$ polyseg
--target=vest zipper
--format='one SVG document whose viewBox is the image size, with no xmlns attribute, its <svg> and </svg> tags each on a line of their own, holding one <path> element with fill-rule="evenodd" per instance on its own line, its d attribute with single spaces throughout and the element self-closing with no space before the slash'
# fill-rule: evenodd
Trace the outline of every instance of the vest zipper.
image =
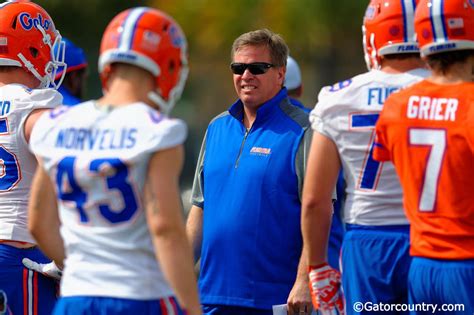
<svg viewBox="0 0 474 315">
<path fill-rule="evenodd" d="M 243 148 L 248 135 L 251 128 L 247 129 L 246 129 L 243 140 L 242 141 L 239 152 L 235 165 L 235 168 L 238 168 L 241 155 L 242 155 Z"/>
</svg>

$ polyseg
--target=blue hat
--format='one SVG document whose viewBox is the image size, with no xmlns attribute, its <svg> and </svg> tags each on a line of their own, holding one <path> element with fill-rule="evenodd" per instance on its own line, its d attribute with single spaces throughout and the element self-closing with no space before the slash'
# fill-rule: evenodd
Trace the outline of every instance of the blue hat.
<svg viewBox="0 0 474 315">
<path fill-rule="evenodd" d="M 83 49 L 82 49 L 66 38 L 63 37 L 62 40 L 65 44 L 65 62 L 67 65 L 66 73 L 77 70 L 82 69 L 87 67 L 87 61 Z M 56 74 L 56 79 L 62 75 L 62 70 Z"/>
</svg>

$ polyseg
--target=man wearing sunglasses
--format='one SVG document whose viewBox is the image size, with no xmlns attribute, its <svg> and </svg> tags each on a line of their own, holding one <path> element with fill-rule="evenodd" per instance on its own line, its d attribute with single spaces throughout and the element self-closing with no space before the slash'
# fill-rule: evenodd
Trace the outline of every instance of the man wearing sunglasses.
<svg viewBox="0 0 474 315">
<path fill-rule="evenodd" d="M 193 188 L 192 206 L 187 223 L 187 231 L 195 252 L 195 259 L 201 258 L 199 285 L 204 314 L 259 314 L 272 314 L 272 305 L 287 304 L 289 314 L 310 314 L 311 302 L 305 273 L 307 268 L 302 252 L 302 239 L 300 230 L 301 192 L 305 170 L 305 159 L 311 136 L 307 114 L 301 109 L 290 104 L 284 83 L 288 48 L 283 39 L 269 30 L 264 29 L 243 34 L 235 40 L 232 48 L 230 68 L 233 74 L 234 86 L 239 99 L 225 112 L 214 118 L 208 126 L 198 162 Z"/>
</svg>

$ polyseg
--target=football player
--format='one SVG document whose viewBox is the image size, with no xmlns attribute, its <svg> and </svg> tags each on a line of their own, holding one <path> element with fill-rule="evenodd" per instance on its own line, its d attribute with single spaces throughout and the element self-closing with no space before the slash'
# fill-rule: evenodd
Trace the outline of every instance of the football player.
<svg viewBox="0 0 474 315">
<path fill-rule="evenodd" d="M 338 289 L 340 274 L 328 266 L 325 255 L 332 208 L 331 195 L 341 167 L 347 184 L 344 217 L 346 226 L 341 255 L 342 284 L 347 306 L 347 315 L 356 312 L 353 308 L 354 302 L 391 303 L 407 303 L 407 275 L 410 261 L 409 252 L 409 226 L 403 210 L 401 188 L 392 163 L 378 163 L 371 158 L 374 142 L 374 127 L 387 96 L 401 88 L 419 81 L 428 74 L 419 56 L 418 47 L 414 37 L 413 20 L 416 2 L 411 0 L 372 0 L 367 7 L 363 24 L 363 43 L 366 60 L 369 71 L 321 90 L 317 104 L 310 116 L 314 133 L 308 164 L 307 177 L 303 193 L 303 205 L 302 226 L 305 243 L 308 247 L 311 285 L 315 302 L 323 312 L 336 308 L 342 313 L 342 296 Z"/>
<path fill-rule="evenodd" d="M 410 252 L 413 258 L 409 273 L 409 293 L 410 303 L 430 303 L 439 305 L 438 314 L 474 314 L 474 308 L 474 136 L 474 2 L 464 0 L 420 0 L 415 16 L 415 28 L 422 55 L 432 71 L 432 75 L 427 79 L 388 98 L 376 126 L 377 142 L 373 157 L 380 161 L 392 161 L 400 178 L 404 194 L 404 207 L 411 225 L 411 245 Z M 441 309 L 441 304 L 463 304 L 463 309 Z"/>
<path fill-rule="evenodd" d="M 28 151 L 31 131 L 41 113 L 60 104 L 62 100 L 61 95 L 53 89 L 45 89 L 50 86 L 57 88 L 61 81 L 61 76 L 56 84 L 54 80 L 56 73 L 64 68 L 64 51 L 60 35 L 48 13 L 38 5 L 24 1 L 13 1 L 0 4 L 0 169 L 0 290 L 4 291 L 8 302 L 8 306 L 14 314 L 50 314 L 56 300 L 56 282 L 52 279 L 24 267 L 21 259 L 25 259 L 46 265 L 51 262 L 38 248 L 27 227 L 27 208 L 33 174 L 37 165 L 36 158 Z M 52 54 L 52 48 L 55 44 L 59 48 L 56 54 Z"/>
<path fill-rule="evenodd" d="M 35 175 L 30 205 L 30 229 L 42 249 L 61 266 L 65 266 L 61 283 L 61 295 L 53 314 L 201 314 L 191 252 L 184 228 L 179 190 L 179 176 L 183 161 L 183 145 L 187 131 L 185 122 L 167 116 L 183 90 L 188 71 L 186 39 L 179 25 L 169 16 L 158 10 L 145 7 L 136 7 L 122 12 L 112 19 L 103 34 L 100 51 L 99 68 L 104 94 L 102 98 L 86 102 L 76 106 L 63 106 L 40 117 L 33 131 L 30 146 L 41 162 Z"/>
</svg>

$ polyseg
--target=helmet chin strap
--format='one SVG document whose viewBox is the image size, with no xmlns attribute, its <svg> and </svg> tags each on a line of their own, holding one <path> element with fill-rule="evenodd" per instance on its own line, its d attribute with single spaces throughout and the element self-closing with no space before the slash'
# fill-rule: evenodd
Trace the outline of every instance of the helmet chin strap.
<svg viewBox="0 0 474 315">
<path fill-rule="evenodd" d="M 171 112 L 174 106 L 181 96 L 184 89 L 185 83 L 189 72 L 189 68 L 187 66 L 183 66 L 181 70 L 179 81 L 177 84 L 170 92 L 169 100 L 166 102 L 156 90 L 149 92 L 147 96 L 151 101 L 159 107 L 163 115 L 168 116 Z"/>
<path fill-rule="evenodd" d="M 64 62 L 65 54 L 64 44 L 61 40 L 61 35 L 56 30 L 56 38 L 54 44 L 51 43 L 51 36 L 48 34 L 46 32 L 42 26 L 38 24 L 36 27 L 41 33 L 43 37 L 43 43 L 50 48 L 51 56 L 51 60 L 46 65 L 44 70 L 46 75 L 41 76 L 32 63 L 21 53 L 17 55 L 29 72 L 33 74 L 40 82 L 38 88 L 47 88 L 51 86 L 56 89 L 60 86 L 64 78 L 67 66 Z M 54 77 L 59 67 L 63 67 L 63 72 L 61 77 L 58 81 L 58 83 L 54 83 Z M 54 53 L 53 45 L 55 44 L 59 45 L 58 50 L 57 57 Z M 62 60 L 57 60 L 60 56 Z"/>
<path fill-rule="evenodd" d="M 378 57 L 378 53 L 377 49 L 375 45 L 375 35 L 373 32 L 370 36 L 370 42 L 369 42 L 372 48 L 371 63 L 372 61 L 372 68 L 375 69 L 379 70 L 381 67 Z"/>
<path fill-rule="evenodd" d="M 28 70 L 31 73 L 40 81 L 38 88 L 45 88 L 48 84 L 47 80 L 41 76 L 34 67 L 34 66 L 29 60 L 25 58 L 23 54 L 20 53 L 17 55 L 22 62 L 23 64 Z"/>
<path fill-rule="evenodd" d="M 166 116 L 170 116 L 169 115 L 171 111 L 174 106 L 174 101 L 173 103 L 171 98 L 169 102 L 167 102 L 155 91 L 150 91 L 147 96 L 151 101 L 159 107 L 161 113 Z"/>
<path fill-rule="evenodd" d="M 363 24 L 362 27 L 362 35 L 363 33 L 362 40 L 363 50 L 364 54 L 364 58 L 366 65 L 366 66 L 369 71 L 372 70 L 371 64 L 370 57 L 367 47 L 367 39 L 366 28 Z"/>
</svg>

